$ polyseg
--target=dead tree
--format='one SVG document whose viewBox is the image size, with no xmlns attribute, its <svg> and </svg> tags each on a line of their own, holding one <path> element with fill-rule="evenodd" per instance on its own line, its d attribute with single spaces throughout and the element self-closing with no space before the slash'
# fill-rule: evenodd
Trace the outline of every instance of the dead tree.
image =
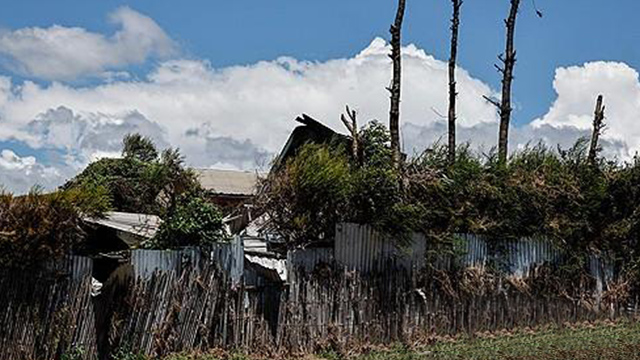
<svg viewBox="0 0 640 360">
<path fill-rule="evenodd" d="M 513 78 L 513 73 L 516 61 L 516 53 L 514 45 L 514 41 L 516 22 L 520 0 L 510 0 L 511 4 L 508 17 L 505 21 L 506 29 L 506 46 L 505 53 L 498 56 L 499 60 L 502 62 L 502 66 L 494 65 L 502 75 L 502 87 L 501 102 L 484 96 L 487 100 L 498 108 L 500 119 L 500 124 L 498 144 L 498 155 L 500 163 L 506 163 L 508 152 L 508 138 L 510 121 L 512 109 L 511 104 L 511 90 Z"/>
<path fill-rule="evenodd" d="M 359 165 L 362 163 L 361 154 L 359 142 L 358 126 L 357 121 L 357 114 L 355 110 L 351 110 L 347 104 L 346 109 L 346 113 L 349 118 L 348 121 L 344 114 L 341 115 L 341 120 L 351 135 L 352 139 L 352 155 L 355 162 Z"/>
<path fill-rule="evenodd" d="M 597 99 L 596 106 L 594 114 L 593 129 L 588 157 L 588 163 L 595 166 L 597 154 L 600 149 L 598 144 L 599 138 L 605 126 L 603 122 L 604 118 L 605 107 L 603 104 L 603 96 L 599 95 Z"/>
<path fill-rule="evenodd" d="M 456 148 L 456 100 L 457 96 L 455 71 L 457 58 L 457 50 L 459 27 L 460 22 L 459 18 L 460 12 L 460 8 L 462 4 L 462 0 L 452 0 L 453 12 L 451 23 L 451 44 L 449 64 L 449 99 L 448 122 L 448 154 L 449 162 L 452 166 L 455 162 Z"/>
<path fill-rule="evenodd" d="M 391 87 L 387 89 L 391 92 L 391 97 L 389 127 L 391 137 L 392 161 L 395 167 L 398 168 L 400 163 L 400 146 L 399 125 L 400 109 L 401 87 L 401 32 L 405 9 L 406 4 L 406 0 L 399 0 L 396 16 L 394 24 L 390 26 L 391 42 L 391 52 L 390 57 L 393 62 L 393 77 Z"/>
</svg>

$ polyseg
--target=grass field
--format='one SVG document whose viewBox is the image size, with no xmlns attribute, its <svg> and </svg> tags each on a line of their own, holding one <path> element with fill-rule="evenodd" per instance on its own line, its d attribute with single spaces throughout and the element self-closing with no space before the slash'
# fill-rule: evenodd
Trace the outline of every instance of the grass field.
<svg viewBox="0 0 640 360">
<path fill-rule="evenodd" d="M 349 360 L 406 360 L 429 359 L 474 359 L 478 360 L 509 359 L 526 359 L 557 360 L 564 359 L 613 360 L 640 359 L 640 323 L 602 324 L 597 326 L 584 325 L 571 328 L 553 329 L 535 332 L 528 332 L 492 334 L 483 334 L 472 339 L 448 340 L 440 340 L 431 345 L 410 349 L 400 346 L 388 349 L 371 351 L 365 354 L 344 356 L 331 352 L 305 357 L 305 359 Z M 176 355 L 165 358 L 164 360 L 215 360 L 223 358 L 237 360 L 250 358 L 239 354 L 223 356 L 217 355 Z"/>
<path fill-rule="evenodd" d="M 397 360 L 432 359 L 536 359 L 640 359 L 640 323 L 625 323 L 612 325 L 588 326 L 549 330 L 538 332 L 522 332 L 514 334 L 489 334 L 473 339 L 467 339 L 455 341 L 441 341 L 429 346 L 411 350 L 403 348 L 398 348 L 385 351 L 377 351 L 355 357 L 359 360 L 380 360 L 384 359 Z M 341 359 L 334 354 L 326 354 L 326 358 Z"/>
</svg>

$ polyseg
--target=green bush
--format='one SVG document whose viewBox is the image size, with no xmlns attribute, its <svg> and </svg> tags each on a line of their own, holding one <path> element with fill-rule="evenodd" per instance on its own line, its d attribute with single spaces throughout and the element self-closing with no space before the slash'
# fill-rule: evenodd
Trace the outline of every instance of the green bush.
<svg viewBox="0 0 640 360">
<path fill-rule="evenodd" d="M 142 245 L 150 248 L 171 248 L 185 246 L 205 246 L 225 239 L 222 221 L 222 215 L 215 205 L 207 202 L 207 192 L 203 190 L 194 171 L 184 165 L 184 161 L 178 150 L 170 148 L 159 153 L 151 140 L 138 134 L 129 134 L 123 140 L 122 158 L 105 158 L 89 164 L 87 168 L 62 187 L 68 192 L 82 192 L 89 188 L 99 188 L 104 190 L 104 195 L 111 200 L 112 210 L 126 212 L 152 214 L 160 216 L 163 222 L 156 237 Z"/>
<path fill-rule="evenodd" d="M 83 241 L 85 234 L 82 228 L 82 219 L 87 216 L 100 217 L 109 206 L 108 198 L 104 189 L 100 187 L 84 187 L 76 189 L 45 194 L 39 189 L 34 189 L 28 194 L 21 196 L 14 196 L 8 193 L 0 193 L 0 266 L 7 267 L 28 267 L 59 258 L 71 252 L 73 248 Z"/>
<path fill-rule="evenodd" d="M 152 214 L 163 216 L 181 194 L 199 192 L 201 188 L 194 171 L 184 166 L 183 159 L 178 150 L 172 149 L 164 150 L 160 155 L 150 140 L 135 134 L 126 136 L 123 141 L 123 158 L 104 158 L 90 164 L 78 175 L 63 185 L 62 189 L 75 189 L 90 186 L 100 186 L 106 188 L 113 205 L 113 210 L 117 211 Z"/>
<path fill-rule="evenodd" d="M 265 180 L 260 203 L 269 216 L 273 228 L 289 241 L 290 246 L 300 246 L 312 243 L 332 240 L 336 223 L 346 221 L 372 225 L 402 241 L 407 239 L 410 232 L 414 209 L 403 201 L 399 174 L 392 166 L 390 159 L 389 135 L 385 128 L 377 122 L 373 122 L 361 130 L 360 135 L 362 150 L 362 162 L 353 158 L 344 148 L 327 145 L 309 144 L 304 145 L 295 156 L 287 161 L 283 169 L 272 174 Z"/>
<path fill-rule="evenodd" d="M 284 169 L 273 174 L 265 181 L 262 204 L 272 220 L 272 226 L 294 245 L 330 238 L 334 223 L 346 221 L 372 225 L 396 240 L 403 240 L 412 230 L 425 233 L 428 239 L 453 244 L 456 233 L 473 233 L 485 236 L 497 242 L 524 237 L 544 236 L 553 240 L 569 254 L 582 254 L 600 249 L 623 264 L 632 264 L 640 255 L 640 159 L 621 164 L 600 159 L 594 165 L 587 162 L 587 141 L 580 138 L 572 148 L 553 150 L 541 144 L 526 147 L 513 154 L 506 165 L 499 162 L 494 152 L 481 156 L 471 152 L 468 145 L 459 146 L 454 164 L 449 164 L 446 145 L 437 144 L 423 153 L 405 161 L 399 171 L 392 167 L 388 133 L 384 126 L 375 122 L 360 130 L 362 158 L 352 159 L 350 153 L 339 147 L 309 144 L 303 147 Z"/>
<path fill-rule="evenodd" d="M 162 224 L 156 237 L 143 245 L 148 248 L 158 248 L 162 249 L 189 246 L 207 246 L 226 239 L 222 221 L 223 217 L 219 209 L 211 203 L 206 201 L 203 197 L 191 194 L 187 194 L 180 197 L 174 210 L 170 211 Z"/>
<path fill-rule="evenodd" d="M 268 178 L 262 204 L 278 231 L 289 240 L 290 244 L 302 245 L 330 238 L 333 234 L 335 223 L 346 219 L 347 205 L 350 192 L 351 177 L 348 160 L 342 149 L 334 150 L 325 145 L 316 145 L 310 144 L 303 147 L 297 156 L 287 162 L 284 169 Z"/>
</svg>

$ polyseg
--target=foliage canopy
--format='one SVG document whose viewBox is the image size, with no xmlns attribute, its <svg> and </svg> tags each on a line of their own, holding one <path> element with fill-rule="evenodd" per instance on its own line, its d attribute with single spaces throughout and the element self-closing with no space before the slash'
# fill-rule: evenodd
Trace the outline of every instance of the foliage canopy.
<svg viewBox="0 0 640 360">
<path fill-rule="evenodd" d="M 0 266 L 9 267 L 27 267 L 32 265 L 43 264 L 52 259 L 62 257 L 83 241 L 85 234 L 82 227 L 82 220 L 84 216 L 101 217 L 109 207 L 108 197 L 104 188 L 98 187 L 83 187 L 85 188 L 62 191 L 46 194 L 37 188 L 22 196 L 14 196 L 8 193 L 0 193 Z"/>
<path fill-rule="evenodd" d="M 271 219 L 273 226 L 293 247 L 331 238 L 334 224 L 344 221 L 372 225 L 393 238 L 405 242 L 412 231 L 424 232 L 431 241 L 451 242 L 457 233 L 473 233 L 500 241 L 532 236 L 543 236 L 553 240 L 569 252 L 606 251 L 618 259 L 638 258 L 640 233 L 640 158 L 622 164 L 601 159 L 591 165 L 587 158 L 587 141 L 581 138 L 569 149 L 551 149 L 542 144 L 528 146 L 512 155 L 507 165 L 500 163 L 495 152 L 482 155 L 474 154 L 467 145 L 458 146 L 454 164 L 449 163 L 446 145 L 437 144 L 418 155 L 408 159 L 397 172 L 392 166 L 388 132 L 383 125 L 373 122 L 361 129 L 360 134 L 363 162 L 358 164 L 344 148 L 307 144 L 278 172 L 270 175 L 264 182 L 261 203 Z"/>
<path fill-rule="evenodd" d="M 159 154 L 152 141 L 137 134 L 125 136 L 123 143 L 122 158 L 104 158 L 91 163 L 78 175 L 63 185 L 62 189 L 72 189 L 89 185 L 96 186 L 102 186 L 106 188 L 112 200 L 113 210 L 117 211 L 154 214 L 163 216 L 174 206 L 177 199 L 182 193 L 196 193 L 201 191 L 195 172 L 188 168 L 184 167 L 183 159 L 178 150 L 168 148 Z"/>
<path fill-rule="evenodd" d="M 177 149 L 169 149 L 159 152 L 151 140 L 138 134 L 128 134 L 123 140 L 122 158 L 103 158 L 88 165 L 86 169 L 62 187 L 67 190 L 82 188 L 88 186 L 99 186 L 105 188 L 111 200 L 113 210 L 117 211 L 160 215 L 163 220 L 157 237 L 145 243 L 146 248 L 163 248 L 185 246 L 201 246 L 225 239 L 223 231 L 222 215 L 215 205 L 207 202 L 207 193 L 201 186 L 194 171 L 190 168 L 184 166 L 183 158 Z"/>
</svg>

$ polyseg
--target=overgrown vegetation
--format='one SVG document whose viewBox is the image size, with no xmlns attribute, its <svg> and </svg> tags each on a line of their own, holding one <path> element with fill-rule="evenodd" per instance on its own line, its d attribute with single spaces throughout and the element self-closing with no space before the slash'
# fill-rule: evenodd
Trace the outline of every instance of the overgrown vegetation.
<svg viewBox="0 0 640 360">
<path fill-rule="evenodd" d="M 156 237 L 142 245 L 149 248 L 171 248 L 185 246 L 205 246 L 225 239 L 221 213 L 217 207 L 206 200 L 207 194 L 201 187 L 193 170 L 184 167 L 182 157 L 177 150 L 169 149 L 159 153 L 149 139 L 135 134 L 126 136 L 123 142 L 123 157 L 118 159 L 102 159 L 90 164 L 84 171 L 68 182 L 58 191 L 46 193 L 36 187 L 27 195 L 17 196 L 4 192 L 0 192 L 0 265 L 10 267 L 26 267 L 57 258 L 69 253 L 84 241 L 86 234 L 83 228 L 83 218 L 102 218 L 108 210 L 156 214 L 164 220 Z"/>
<path fill-rule="evenodd" d="M 175 248 L 185 246 L 206 246 L 225 239 L 226 235 L 223 229 L 222 214 L 218 208 L 213 204 L 209 202 L 202 196 L 191 194 L 183 194 L 177 200 L 175 208 L 162 224 L 156 237 L 146 244 L 147 247 L 158 248 Z"/>
<path fill-rule="evenodd" d="M 82 218 L 86 216 L 93 217 L 101 217 L 105 211 L 109 209 L 109 199 L 103 186 L 87 186 L 46 194 L 37 188 L 22 196 L 14 196 L 8 193 L 0 193 L 0 267 L 27 267 L 33 265 L 45 263 L 49 260 L 61 257 L 69 252 L 84 239 L 85 233 L 82 228 Z"/>
<path fill-rule="evenodd" d="M 78 175 L 63 185 L 62 189 L 73 189 L 89 185 L 94 186 L 101 186 L 106 188 L 112 201 L 113 210 L 118 211 L 152 214 L 164 216 L 176 206 L 177 200 L 182 194 L 191 193 L 195 194 L 202 191 L 196 176 L 193 170 L 185 167 L 183 159 L 178 150 L 174 149 L 167 149 L 159 153 L 152 141 L 137 134 L 129 134 L 123 140 L 122 158 L 104 158 L 91 163 Z"/>
<path fill-rule="evenodd" d="M 547 237 L 575 258 L 568 262 L 579 268 L 585 261 L 579 258 L 589 252 L 604 252 L 620 266 L 625 265 L 625 271 L 638 272 L 638 240 L 640 236 L 640 158 L 622 164 L 601 159 L 592 165 L 588 159 L 588 140 L 580 139 L 569 149 L 551 149 L 542 144 L 529 146 L 513 154 L 507 164 L 502 164 L 495 152 L 481 155 L 472 153 L 468 145 L 459 146 L 452 165 L 446 146 L 437 144 L 423 153 L 406 160 L 399 170 L 394 170 L 388 132 L 383 125 L 374 122 L 360 130 L 359 139 L 362 150 L 362 163 L 344 148 L 307 144 L 279 172 L 272 174 L 265 180 L 262 205 L 271 218 L 274 227 L 293 247 L 330 239 L 336 222 L 352 222 L 372 225 L 392 238 L 404 242 L 412 231 L 424 232 L 432 243 L 451 246 L 457 233 L 474 233 L 499 242 L 525 237 Z"/>
<path fill-rule="evenodd" d="M 372 122 L 361 130 L 359 136 L 362 147 L 362 163 L 353 158 L 350 152 L 342 146 L 333 147 L 328 145 L 308 144 L 302 147 L 297 155 L 287 161 L 283 169 L 271 174 L 264 182 L 260 202 L 264 210 L 270 217 L 274 229 L 286 238 L 291 246 L 300 246 L 332 239 L 334 229 L 336 222 L 351 221 L 373 224 L 385 228 L 389 232 L 393 232 L 404 225 L 403 214 L 406 210 L 402 201 L 398 173 L 393 167 L 389 135 L 384 126 L 376 122 Z"/>
<path fill-rule="evenodd" d="M 101 159 L 88 165 L 86 169 L 63 186 L 64 189 L 77 189 L 89 186 L 95 186 L 105 188 L 111 200 L 113 210 L 118 211 L 160 215 L 163 221 L 157 236 L 142 245 L 148 248 L 172 248 L 184 246 L 205 246 L 225 239 L 222 221 L 222 214 L 216 206 L 207 201 L 207 193 L 201 186 L 194 171 L 190 168 L 184 166 L 183 158 L 177 149 L 169 149 L 159 152 L 151 140 L 138 134 L 129 134 L 123 140 L 122 157 Z"/>
<path fill-rule="evenodd" d="M 525 329 L 514 332 L 500 331 L 502 332 L 477 334 L 472 338 L 431 338 L 428 345 L 422 344 L 412 348 L 402 345 L 386 348 L 367 347 L 347 354 L 340 354 L 333 352 L 322 352 L 316 355 L 307 355 L 305 359 L 350 360 L 399 360 L 440 359 L 444 360 L 463 359 L 491 360 L 496 359 L 537 359 L 550 360 L 581 359 L 601 359 L 605 360 L 640 359 L 640 327 L 638 323 L 627 322 L 614 324 L 585 324 L 561 328 L 557 327 L 537 330 Z M 214 351 L 209 353 L 175 354 L 162 358 L 166 360 L 246 360 L 255 358 L 241 354 Z"/>
</svg>

